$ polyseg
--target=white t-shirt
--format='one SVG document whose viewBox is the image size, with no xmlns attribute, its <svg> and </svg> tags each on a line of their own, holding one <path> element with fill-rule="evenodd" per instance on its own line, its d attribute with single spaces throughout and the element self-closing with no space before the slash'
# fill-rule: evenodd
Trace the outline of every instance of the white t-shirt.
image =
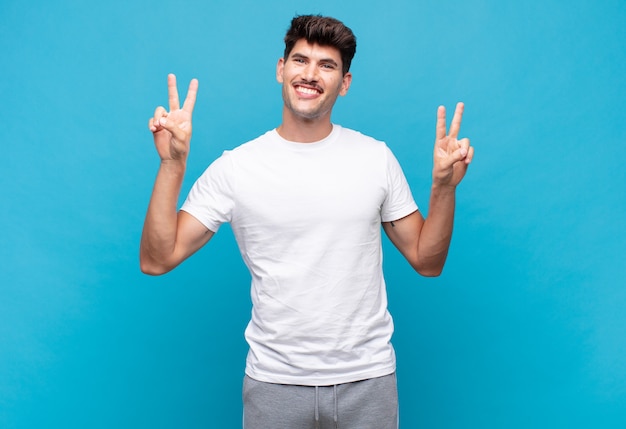
<svg viewBox="0 0 626 429">
<path fill-rule="evenodd" d="M 297 143 L 286 141 L 273 130 L 224 154 L 210 165 L 193 186 L 182 208 L 215 233 L 223 222 L 230 222 L 242 256 L 252 276 L 251 295 L 253 305 L 251 319 L 244 334 L 250 347 L 246 364 L 246 374 L 256 380 L 275 383 L 306 385 L 333 385 L 386 375 L 395 371 L 395 354 L 390 341 L 393 331 L 393 321 L 387 309 L 387 300 L 382 268 L 381 223 L 396 220 L 418 210 L 397 160 L 385 144 L 357 132 L 334 125 L 331 134 L 322 141 L 311 143 Z"/>
</svg>

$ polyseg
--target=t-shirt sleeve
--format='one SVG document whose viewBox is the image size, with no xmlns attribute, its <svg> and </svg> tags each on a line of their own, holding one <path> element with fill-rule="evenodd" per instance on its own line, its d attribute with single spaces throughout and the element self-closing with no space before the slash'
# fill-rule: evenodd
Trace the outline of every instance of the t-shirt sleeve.
<svg viewBox="0 0 626 429">
<path fill-rule="evenodd" d="M 409 185 L 398 161 L 389 148 L 385 146 L 387 184 L 387 196 L 383 204 L 381 212 L 381 218 L 382 222 L 388 222 L 400 219 L 418 210 L 418 207 L 413 198 Z"/>
<path fill-rule="evenodd" d="M 233 198 L 233 186 L 232 161 L 227 150 L 223 155 L 214 161 L 195 182 L 181 208 L 184 211 L 192 215 L 211 231 L 217 232 L 222 223 L 231 221 L 234 203 Z"/>
</svg>

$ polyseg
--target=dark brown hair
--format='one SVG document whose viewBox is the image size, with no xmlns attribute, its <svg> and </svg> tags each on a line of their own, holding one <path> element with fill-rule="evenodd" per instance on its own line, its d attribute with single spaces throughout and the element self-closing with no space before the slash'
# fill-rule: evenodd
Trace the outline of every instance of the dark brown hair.
<svg viewBox="0 0 626 429">
<path fill-rule="evenodd" d="M 344 75 L 348 72 L 353 58 L 356 51 L 356 38 L 351 29 L 347 27 L 340 21 L 336 19 L 319 15 L 301 15 L 293 18 L 290 26 L 284 38 L 285 44 L 284 58 L 287 59 L 291 51 L 298 40 L 303 39 L 310 43 L 316 43 L 322 46 L 331 46 L 337 48 L 340 52 L 342 63 L 342 70 Z"/>
</svg>

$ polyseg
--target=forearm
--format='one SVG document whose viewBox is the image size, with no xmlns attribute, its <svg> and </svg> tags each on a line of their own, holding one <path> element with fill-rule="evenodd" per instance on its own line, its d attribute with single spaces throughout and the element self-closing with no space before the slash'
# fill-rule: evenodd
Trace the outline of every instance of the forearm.
<svg viewBox="0 0 626 429">
<path fill-rule="evenodd" d="M 447 256 L 451 240 L 453 228 L 455 207 L 455 187 L 432 185 L 429 209 L 428 215 L 420 232 L 417 252 L 419 264 L 419 272 L 424 275 L 431 276 L 437 276 L 442 272 Z"/>
<path fill-rule="evenodd" d="M 178 216 L 177 209 L 178 199 L 181 189 L 185 171 L 185 163 L 180 161 L 162 161 L 156 178 L 145 220 L 140 247 L 140 261 L 142 271 L 153 274 L 164 269 L 170 256 L 174 253 L 176 242 Z"/>
<path fill-rule="evenodd" d="M 433 160 L 433 180 L 428 215 L 425 220 L 419 212 L 414 213 L 396 221 L 383 223 L 383 228 L 392 241 L 415 270 L 425 276 L 436 276 L 441 274 L 447 257 L 452 235 L 455 209 L 455 194 L 457 185 L 461 182 L 473 157 L 474 151 L 467 138 L 457 139 L 464 107 L 463 103 L 458 103 L 448 134 L 446 130 L 445 107 L 438 107 L 435 146 Z"/>
</svg>

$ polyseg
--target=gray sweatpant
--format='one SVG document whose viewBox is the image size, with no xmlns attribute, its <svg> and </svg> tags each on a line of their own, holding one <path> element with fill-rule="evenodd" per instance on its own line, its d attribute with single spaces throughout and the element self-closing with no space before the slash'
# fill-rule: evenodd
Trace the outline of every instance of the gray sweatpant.
<svg viewBox="0 0 626 429">
<path fill-rule="evenodd" d="M 398 401 L 396 377 L 395 373 L 387 376 L 331 386 L 312 386 L 286 385 L 261 382 L 245 376 L 243 389 L 244 415 L 243 429 L 398 429 Z"/>
</svg>

